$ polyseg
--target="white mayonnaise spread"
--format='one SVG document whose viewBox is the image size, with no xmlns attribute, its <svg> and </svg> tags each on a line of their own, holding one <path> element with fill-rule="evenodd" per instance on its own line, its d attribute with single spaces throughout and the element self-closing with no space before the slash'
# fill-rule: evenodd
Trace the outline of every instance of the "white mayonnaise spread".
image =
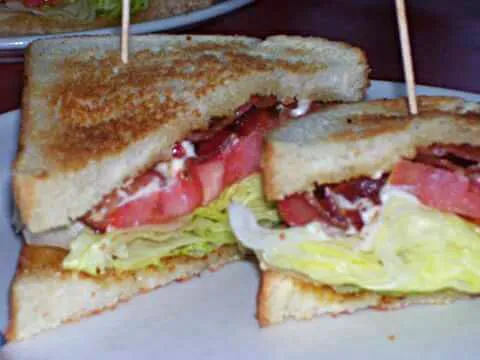
<svg viewBox="0 0 480 360">
<path fill-rule="evenodd" d="M 297 107 L 291 110 L 290 113 L 292 116 L 297 117 L 304 115 L 309 109 L 311 105 L 311 101 L 306 99 L 301 99 L 303 100 L 299 100 L 297 104 Z"/>
<path fill-rule="evenodd" d="M 162 175 L 167 179 L 167 184 L 170 184 L 177 174 L 182 171 L 185 167 L 186 159 L 196 157 L 195 149 L 193 144 L 189 141 L 182 141 L 181 144 L 185 152 L 185 156 L 181 158 L 174 158 L 168 162 L 163 162 L 159 163 L 155 166 L 155 170 Z"/>
<path fill-rule="evenodd" d="M 156 192 L 164 186 L 160 178 L 155 177 L 146 185 L 142 187 L 139 191 L 132 193 L 134 194 L 129 194 L 123 190 L 119 190 L 118 193 L 120 200 L 118 207 L 122 206 L 133 201 L 143 198 L 149 197 L 151 194 Z"/>
<path fill-rule="evenodd" d="M 343 196 L 339 194 L 332 191 L 327 187 L 325 190 L 328 194 L 335 202 L 339 207 L 344 209 L 351 210 L 357 210 L 359 213 L 364 224 L 364 228 L 366 227 L 374 220 L 380 209 L 379 206 L 374 204 L 370 199 L 366 198 L 360 198 L 352 202 L 347 199 Z M 358 232 L 356 228 L 351 225 L 346 231 L 346 234 L 351 235 L 357 234 Z"/>
</svg>

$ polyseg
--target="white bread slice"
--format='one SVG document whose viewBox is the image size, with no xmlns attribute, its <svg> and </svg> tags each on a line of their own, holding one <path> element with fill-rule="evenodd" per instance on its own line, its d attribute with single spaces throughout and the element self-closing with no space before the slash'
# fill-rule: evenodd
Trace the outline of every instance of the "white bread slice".
<svg viewBox="0 0 480 360">
<path fill-rule="evenodd" d="M 235 246 L 225 246 L 204 258 L 175 257 L 163 260 L 164 267 L 158 269 L 152 268 L 122 273 L 111 273 L 97 277 L 90 276 L 76 272 L 62 270 L 61 265 L 62 260 L 66 253 L 60 249 L 25 246 L 22 250 L 20 261 L 15 280 L 12 286 L 10 302 L 10 320 L 6 336 L 8 341 L 15 341 L 29 338 L 41 332 L 58 326 L 67 322 L 71 322 L 115 308 L 119 303 L 124 302 L 138 294 L 147 292 L 172 282 L 186 280 L 198 275 L 206 269 L 215 270 L 229 262 L 239 259 L 240 254 Z"/>
<path fill-rule="evenodd" d="M 99 17 L 94 21 L 89 22 L 77 20 L 77 21 L 63 17 L 51 17 L 39 16 L 27 13 L 9 12 L 0 12 L 0 36 L 14 36 L 40 34 L 50 34 L 67 32 L 91 30 L 108 26 L 115 26 L 120 24 L 120 19 L 114 20 Z M 132 17 L 132 23 L 164 18 L 175 16 L 206 8 L 214 4 L 214 0 L 149 0 L 149 4 L 148 8 Z"/>
<path fill-rule="evenodd" d="M 341 182 L 358 176 L 373 176 L 380 171 L 389 171 L 395 163 L 404 157 L 409 158 L 415 155 L 417 147 L 430 145 L 436 142 L 457 144 L 466 143 L 480 146 L 480 104 L 465 101 L 458 98 L 420 96 L 418 100 L 420 114 L 414 118 L 408 117 L 406 99 L 378 100 L 352 104 L 328 105 L 324 110 L 305 117 L 271 133 L 267 139 L 263 156 L 264 188 L 268 199 L 279 200 L 292 193 L 312 190 L 315 182 L 322 184 Z"/>
<path fill-rule="evenodd" d="M 281 323 L 290 318 L 297 320 L 309 320 L 317 316 L 330 315 L 350 314 L 356 311 L 371 308 L 379 310 L 389 310 L 400 309 L 410 305 L 419 304 L 448 304 L 461 299 L 467 299 L 473 297 L 468 295 L 454 292 L 440 292 L 432 294 L 421 294 L 398 297 L 384 296 L 371 292 L 366 291 L 353 294 L 346 294 L 338 293 L 332 288 L 328 286 L 315 284 L 285 273 L 270 270 L 262 273 L 260 287 L 257 300 L 257 317 L 261 328 Z"/>
<path fill-rule="evenodd" d="M 108 193 L 160 159 L 169 157 L 172 144 L 188 135 L 193 130 L 207 128 L 212 117 L 231 115 L 254 94 L 275 95 L 280 99 L 291 98 L 330 101 L 355 101 L 362 98 L 368 85 L 368 67 L 363 51 L 345 44 L 317 38 L 276 36 L 264 40 L 243 37 L 150 35 L 131 38 L 131 54 L 128 66 L 120 62 L 118 37 L 86 37 L 44 40 L 33 43 L 26 52 L 26 80 L 23 99 L 23 114 L 18 153 L 13 172 L 13 183 L 15 198 L 22 220 L 31 232 L 35 233 L 66 225 L 86 213 Z"/>
</svg>

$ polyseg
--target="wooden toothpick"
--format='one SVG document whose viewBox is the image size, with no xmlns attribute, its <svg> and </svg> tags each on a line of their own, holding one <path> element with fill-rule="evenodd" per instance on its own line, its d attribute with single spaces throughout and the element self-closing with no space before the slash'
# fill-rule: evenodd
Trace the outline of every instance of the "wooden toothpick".
<svg viewBox="0 0 480 360">
<path fill-rule="evenodd" d="M 121 44 L 121 59 L 124 64 L 128 64 L 128 39 L 129 35 L 130 13 L 130 0 L 122 0 L 122 21 Z"/>
<path fill-rule="evenodd" d="M 401 48 L 403 63 L 404 75 L 406 80 L 409 110 L 410 114 L 416 115 L 418 112 L 418 108 L 415 89 L 415 82 L 410 43 L 407 20 L 404 0 L 395 0 L 396 4 L 396 10 L 401 44 Z"/>
</svg>

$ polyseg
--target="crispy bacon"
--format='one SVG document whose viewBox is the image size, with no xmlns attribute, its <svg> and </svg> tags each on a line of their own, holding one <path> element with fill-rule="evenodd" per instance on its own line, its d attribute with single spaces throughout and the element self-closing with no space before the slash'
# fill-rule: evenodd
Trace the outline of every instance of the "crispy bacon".
<svg viewBox="0 0 480 360">
<path fill-rule="evenodd" d="M 337 184 L 329 184 L 321 186 L 317 186 L 314 192 L 315 197 L 317 201 L 320 214 L 328 223 L 345 230 L 351 226 L 360 231 L 364 224 L 359 209 L 344 208 L 335 200 L 334 195 L 338 195 L 343 197 L 347 200 L 352 203 L 360 199 L 368 199 L 374 204 L 380 204 L 379 194 L 387 179 L 387 175 L 383 175 L 378 179 L 373 179 L 366 177 L 361 177 Z"/>
<path fill-rule="evenodd" d="M 435 144 L 426 148 L 420 148 L 417 153 L 416 157 L 414 161 L 455 171 L 462 171 L 472 166 L 477 165 L 480 161 L 480 148 L 465 144 L 461 145 L 449 145 Z"/>
<path fill-rule="evenodd" d="M 443 157 L 450 155 L 464 160 L 468 160 L 474 163 L 480 162 L 480 147 L 475 146 L 468 144 L 462 144 L 458 145 L 452 144 L 445 145 L 441 144 L 435 144 L 428 149 L 433 152 L 436 156 Z"/>
<path fill-rule="evenodd" d="M 351 202 L 353 202 L 361 198 L 366 198 L 370 199 L 373 203 L 378 204 L 380 203 L 379 194 L 381 189 L 384 185 L 388 176 L 389 175 L 384 174 L 377 179 L 374 179 L 366 177 L 361 177 L 337 184 L 333 185 L 326 185 L 334 192 L 340 194 Z"/>
<path fill-rule="evenodd" d="M 292 225 L 302 225 L 310 221 L 317 220 L 345 231 L 353 227 L 359 232 L 364 225 L 359 209 L 351 207 L 344 207 L 335 199 L 340 195 L 348 202 L 353 203 L 360 199 L 367 199 L 374 204 L 380 204 L 379 194 L 387 179 L 387 175 L 384 175 L 378 179 L 373 179 L 366 177 L 361 177 L 337 184 L 327 184 L 320 186 L 317 185 L 313 193 L 297 194 L 286 198 L 279 203 L 280 214 L 287 224 Z M 311 209 L 316 209 L 316 214 L 313 214 L 309 206 L 307 210 L 306 202 L 311 206 Z M 303 197 L 303 202 L 299 199 Z M 303 212 L 308 212 L 308 216 Z"/>
<path fill-rule="evenodd" d="M 342 208 L 335 200 L 332 196 L 330 192 L 321 192 L 320 188 L 315 190 L 314 194 L 315 199 L 310 200 L 317 210 L 320 218 L 328 224 L 346 231 L 352 226 L 359 231 L 363 225 L 361 217 L 358 211 L 351 209 Z"/>
</svg>

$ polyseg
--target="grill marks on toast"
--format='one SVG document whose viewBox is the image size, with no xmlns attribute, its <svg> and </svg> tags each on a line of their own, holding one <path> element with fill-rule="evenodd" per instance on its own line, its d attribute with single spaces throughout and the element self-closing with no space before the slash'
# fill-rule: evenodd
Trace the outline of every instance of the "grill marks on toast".
<svg viewBox="0 0 480 360">
<path fill-rule="evenodd" d="M 92 156 L 96 158 L 118 152 L 162 127 L 181 114 L 188 119 L 200 118 L 202 111 L 199 102 L 216 88 L 245 76 L 282 69 L 292 72 L 307 74 L 318 72 L 324 65 L 273 59 L 269 59 L 256 50 L 249 50 L 245 43 L 233 43 L 227 44 L 204 43 L 189 47 L 162 50 L 158 53 L 150 50 L 146 50 L 136 53 L 128 65 L 122 65 L 117 52 L 110 51 L 105 57 L 97 59 L 94 54 L 83 58 L 77 57 L 68 58 L 58 67 L 62 74 L 62 81 L 51 86 L 49 104 L 54 116 L 59 119 L 52 134 L 51 128 L 46 135 L 48 155 L 56 159 L 59 166 L 65 169 L 82 167 Z"/>
</svg>

